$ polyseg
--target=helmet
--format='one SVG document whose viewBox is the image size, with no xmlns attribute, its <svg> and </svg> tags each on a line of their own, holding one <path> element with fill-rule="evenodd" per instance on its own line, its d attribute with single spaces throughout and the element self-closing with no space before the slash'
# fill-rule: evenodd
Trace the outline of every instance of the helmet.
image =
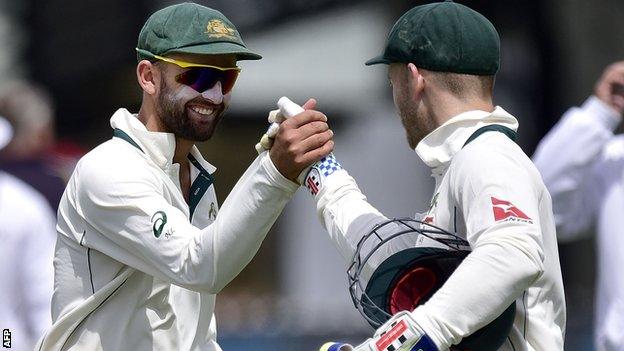
<svg viewBox="0 0 624 351">
<path fill-rule="evenodd" d="M 444 283 L 469 253 L 469 243 L 458 236 L 431 224 L 413 219 L 404 218 L 388 220 L 377 225 L 359 240 L 351 265 L 348 270 L 349 289 L 354 305 L 371 326 L 377 328 L 398 312 L 405 310 L 411 311 L 428 300 Z M 495 351 L 505 342 L 513 324 L 515 316 L 515 301 L 494 321 L 464 339 L 451 349 L 473 351 Z"/>
</svg>

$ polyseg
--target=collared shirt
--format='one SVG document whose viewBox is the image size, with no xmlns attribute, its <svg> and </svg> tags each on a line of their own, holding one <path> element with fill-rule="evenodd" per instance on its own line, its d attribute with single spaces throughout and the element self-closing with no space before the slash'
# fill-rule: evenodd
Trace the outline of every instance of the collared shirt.
<svg viewBox="0 0 624 351">
<path fill-rule="evenodd" d="M 622 252 L 624 245 L 624 144 L 624 136 L 613 133 L 621 119 L 617 112 L 592 95 L 581 107 L 571 108 L 541 141 L 534 156 L 535 164 L 543 175 L 544 181 L 553 197 L 553 207 L 560 241 L 574 240 L 587 233 L 596 232 L 597 258 L 597 286 L 594 333 L 596 349 L 600 351 L 624 351 L 624 278 L 619 267 L 624 266 L 624 256 Z"/>
<path fill-rule="evenodd" d="M 55 289 L 53 299 L 53 325 L 39 345 L 42 350 L 221 350 L 216 342 L 216 324 L 214 316 L 215 294 L 237 275 L 256 253 L 266 234 L 298 186 L 279 174 L 266 152 L 259 156 L 242 176 L 219 210 L 211 179 L 215 168 L 205 161 L 194 146 L 190 153 L 191 181 L 190 202 L 186 202 L 180 189 L 179 164 L 172 163 L 175 146 L 175 135 L 148 131 L 142 123 L 125 109 L 120 109 L 111 118 L 114 138 L 98 146 L 80 160 L 70 180 L 59 207 L 57 229 L 59 238 L 55 258 Z"/>
<path fill-rule="evenodd" d="M 0 276 L 2 280 L 0 287 L 0 329 L 10 332 L 11 350 L 30 350 L 51 324 L 50 307 L 53 285 L 52 261 L 56 236 L 54 215 L 44 197 L 27 184 L 7 173 L 0 172 Z"/>
<path fill-rule="evenodd" d="M 416 321 L 442 351 L 455 344 L 496 318 L 512 303 L 516 303 L 516 317 L 507 341 L 499 350 L 553 351 L 563 349 L 565 322 L 565 302 L 550 197 L 536 168 L 518 146 L 504 134 L 496 132 L 485 133 L 466 145 L 471 135 L 481 127 L 496 124 L 515 130 L 519 127 L 517 120 L 498 106 L 493 112 L 471 111 L 455 116 L 425 137 L 416 147 L 416 152 L 431 169 L 436 185 L 431 205 L 424 220 L 448 231 L 453 232 L 469 242 L 472 251 L 442 287 L 430 300 L 412 312 Z M 345 171 L 341 170 L 326 178 L 322 189 L 317 196 L 317 208 L 332 239 L 345 257 L 351 259 L 361 235 L 387 218 L 369 204 L 355 182 Z M 435 245 L 435 241 L 420 236 L 415 245 Z"/>
</svg>

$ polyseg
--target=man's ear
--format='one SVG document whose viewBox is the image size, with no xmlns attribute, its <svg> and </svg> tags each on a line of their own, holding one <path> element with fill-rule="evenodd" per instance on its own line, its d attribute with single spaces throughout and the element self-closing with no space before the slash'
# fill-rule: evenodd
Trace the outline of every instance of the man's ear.
<svg viewBox="0 0 624 351">
<path fill-rule="evenodd" d="M 426 83 L 423 77 L 420 73 L 418 69 L 413 63 L 407 64 L 408 85 L 413 97 L 418 100 L 424 89 Z"/>
<path fill-rule="evenodd" d="M 141 60 L 137 65 L 136 72 L 137 76 L 137 80 L 143 91 L 149 95 L 155 95 L 158 90 L 160 79 L 160 73 L 153 63 L 148 60 Z"/>
</svg>

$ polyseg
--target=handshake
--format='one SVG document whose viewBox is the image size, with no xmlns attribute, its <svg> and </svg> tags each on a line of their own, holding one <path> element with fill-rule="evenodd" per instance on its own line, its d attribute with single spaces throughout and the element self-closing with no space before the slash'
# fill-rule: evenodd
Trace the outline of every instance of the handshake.
<svg viewBox="0 0 624 351">
<path fill-rule="evenodd" d="M 327 117 L 320 112 L 313 110 L 316 106 L 316 101 L 312 99 L 308 100 L 302 108 L 285 97 L 278 100 L 279 109 L 270 112 L 268 119 L 271 124 L 267 131 L 255 147 L 259 154 L 268 151 L 272 161 L 281 174 L 288 179 L 299 184 L 304 184 L 306 176 L 311 168 L 320 161 L 327 160 L 334 147 L 333 134 L 327 123 Z"/>
</svg>

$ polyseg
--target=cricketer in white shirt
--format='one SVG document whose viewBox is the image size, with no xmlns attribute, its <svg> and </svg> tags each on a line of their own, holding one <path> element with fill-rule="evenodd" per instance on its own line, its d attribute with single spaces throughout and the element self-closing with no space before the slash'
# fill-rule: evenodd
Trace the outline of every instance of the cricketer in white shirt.
<svg viewBox="0 0 624 351">
<path fill-rule="evenodd" d="M 53 325 L 39 345 L 39 350 L 133 350 L 221 350 L 216 341 L 216 327 L 214 314 L 215 294 L 237 275 L 256 253 L 266 234 L 298 186 L 281 175 L 265 151 L 249 167 L 219 209 L 212 182 L 215 168 L 204 160 L 194 145 L 189 155 L 192 185 L 188 205 L 180 191 L 179 164 L 172 164 L 175 146 L 175 135 L 167 133 L 150 132 L 135 116 L 121 108 L 110 118 L 115 137 L 97 147 L 80 160 L 61 200 L 58 215 L 58 241 L 54 260 L 55 282 L 52 313 Z"/>
<path fill-rule="evenodd" d="M 503 133 L 496 131 L 485 132 L 465 145 L 477 130 L 487 125 L 499 125 L 516 132 L 518 121 L 499 106 L 493 112 L 479 111 L 468 111 L 451 118 L 426 136 L 418 144 L 415 151 L 431 169 L 436 185 L 430 208 L 423 220 L 447 231 L 454 232 L 469 242 L 472 251 L 440 289 L 423 305 L 416 308 L 411 314 L 418 330 L 425 333 L 439 351 L 445 350 L 492 321 L 515 301 L 516 315 L 511 332 L 500 350 L 511 351 L 548 351 L 563 350 L 565 325 L 565 300 L 550 196 L 536 168 L 516 143 Z M 334 243 L 346 259 L 350 260 L 362 235 L 387 218 L 367 202 L 365 195 L 360 191 L 354 179 L 343 169 L 331 169 L 316 189 L 315 197 L 319 217 Z"/>
<path fill-rule="evenodd" d="M 580 107 L 575 107 L 568 110 L 557 124 L 540 143 L 534 156 L 535 163 L 542 174 L 545 183 L 553 197 L 553 205 L 559 238 L 564 241 L 576 239 L 596 228 L 597 259 L 597 285 L 595 323 L 595 343 L 598 351 L 624 351 L 624 276 L 620 270 L 624 265 L 624 214 L 624 136 L 620 135 L 615 136 L 614 131 L 622 119 L 619 113 L 593 95 Z"/>
<path fill-rule="evenodd" d="M 44 197 L 24 182 L 4 172 L 0 172 L 0 276 L 3 282 L 0 286 L 0 327 L 3 331 L 3 346 L 10 346 L 12 350 L 31 350 L 37 341 L 51 324 L 50 307 L 53 288 L 53 269 L 52 264 L 56 234 L 54 215 Z"/>
</svg>

